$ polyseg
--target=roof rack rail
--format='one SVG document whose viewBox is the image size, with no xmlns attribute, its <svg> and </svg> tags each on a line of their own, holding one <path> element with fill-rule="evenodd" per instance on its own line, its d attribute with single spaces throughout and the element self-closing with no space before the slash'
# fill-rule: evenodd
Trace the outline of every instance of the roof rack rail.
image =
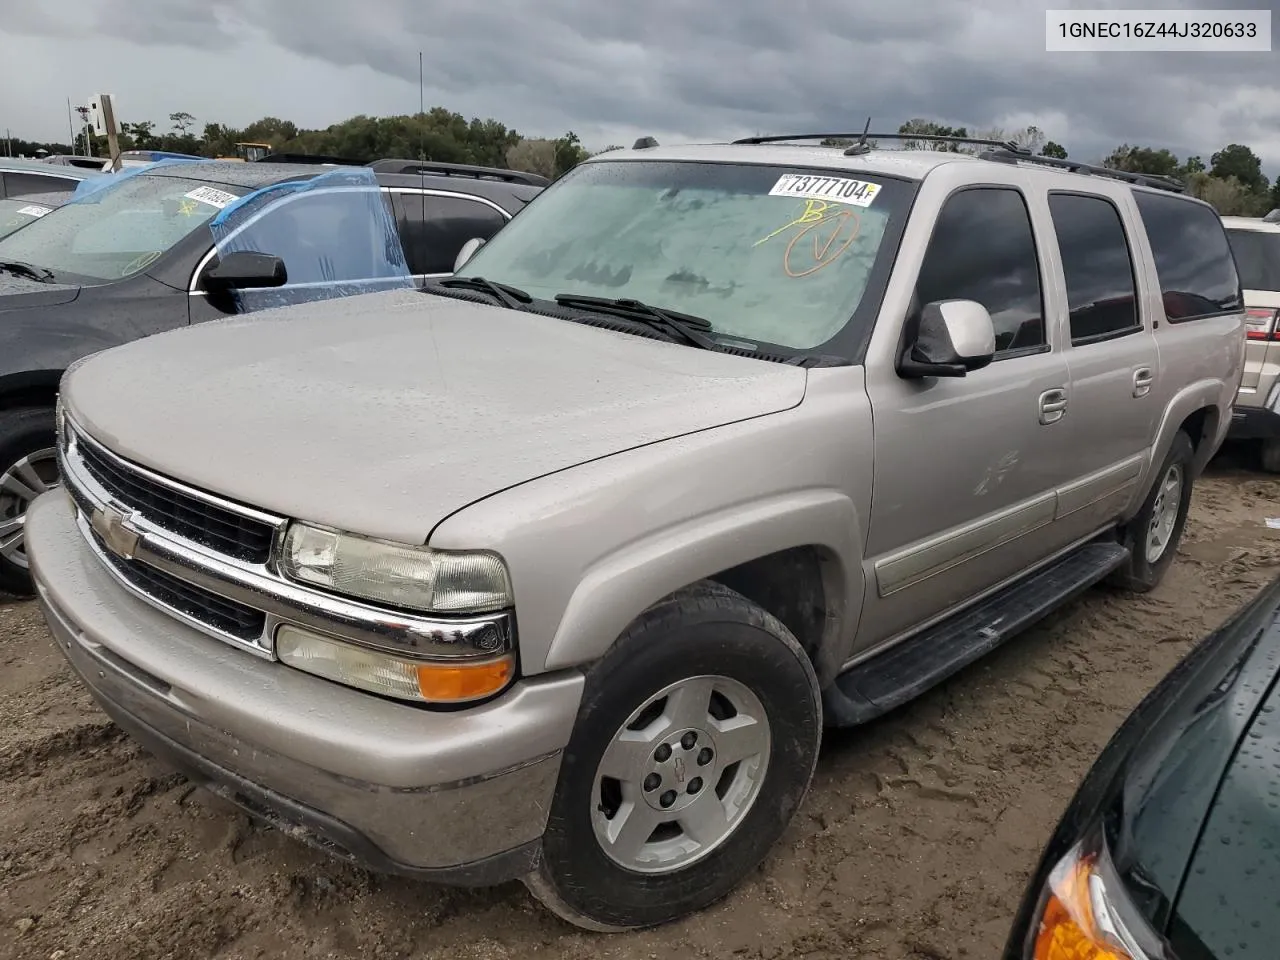
<svg viewBox="0 0 1280 960">
<path fill-rule="evenodd" d="M 982 154 L 980 158 L 997 162 L 1012 163 L 1026 162 L 1076 173 L 1106 177 L 1134 184 L 1177 193 L 1186 193 L 1186 185 L 1176 178 L 1159 175 L 1139 173 L 1118 170 L 1098 165 L 1046 156 L 1038 156 L 1020 152 L 1016 154 L 1008 151 L 994 150 Z"/>
<path fill-rule="evenodd" d="M 359 166 L 365 165 L 363 161 L 333 156 L 296 153 L 272 153 L 264 156 L 253 162 L 302 164 L 323 165 L 336 165 Z"/>
<path fill-rule="evenodd" d="M 884 140 L 938 142 L 976 145 L 995 147 L 1030 156 L 1030 152 L 1012 142 L 984 138 L 955 136 L 891 133 L 873 133 L 864 131 L 855 132 L 757 136 L 731 141 L 736 145 L 775 143 L 798 140 L 824 140 L 833 139 L 863 142 L 868 139 Z"/>
<path fill-rule="evenodd" d="M 392 158 L 383 158 L 369 164 L 376 172 L 395 174 L 410 174 L 471 177 L 481 179 L 491 179 L 533 186 L 547 186 L 551 181 L 546 177 L 528 172 L 468 164 L 462 164 Z"/>
</svg>

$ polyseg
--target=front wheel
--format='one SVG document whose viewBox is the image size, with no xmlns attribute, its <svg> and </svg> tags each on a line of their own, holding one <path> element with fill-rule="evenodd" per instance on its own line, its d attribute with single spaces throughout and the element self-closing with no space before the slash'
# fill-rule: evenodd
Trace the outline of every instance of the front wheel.
<svg viewBox="0 0 1280 960">
<path fill-rule="evenodd" d="M 668 598 L 639 617 L 589 674 L 575 730 L 565 754 L 538 869 L 524 880 L 533 894 L 561 917 L 584 929 L 609 932 L 657 925 L 699 910 L 727 895 L 761 862 L 791 820 L 811 782 L 822 730 L 821 704 L 814 669 L 793 635 L 776 619 L 729 589 L 705 582 Z"/>
<path fill-rule="evenodd" d="M 25 541 L 25 514 L 35 498 L 59 483 L 55 443 L 54 411 L 47 408 L 24 408 L 0 412 L 0 592 L 26 596 L 32 593 Z"/>
</svg>

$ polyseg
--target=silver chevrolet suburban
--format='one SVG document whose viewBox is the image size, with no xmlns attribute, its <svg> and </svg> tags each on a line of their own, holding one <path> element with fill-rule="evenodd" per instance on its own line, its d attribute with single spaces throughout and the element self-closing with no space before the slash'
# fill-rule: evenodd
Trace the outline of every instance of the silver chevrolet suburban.
<svg viewBox="0 0 1280 960">
<path fill-rule="evenodd" d="M 548 908 L 585 929 L 613 931 L 667 922 L 723 898 L 759 864 L 793 819 L 810 783 L 824 726 L 860 725 L 923 692 L 1096 582 L 1150 590 L 1173 562 L 1195 479 L 1227 433 L 1247 338 L 1241 286 L 1220 218 L 1166 181 L 1040 158 L 991 142 L 983 155 L 820 145 L 792 137 L 667 149 L 647 140 L 584 163 L 545 192 L 447 279 L 426 288 L 292 307 L 155 336 L 81 361 L 63 379 L 58 425 L 62 486 L 36 499 L 26 522 L 35 583 L 57 644 L 104 709 L 125 731 L 211 789 L 293 836 L 375 869 L 464 885 L 520 878 Z"/>
</svg>

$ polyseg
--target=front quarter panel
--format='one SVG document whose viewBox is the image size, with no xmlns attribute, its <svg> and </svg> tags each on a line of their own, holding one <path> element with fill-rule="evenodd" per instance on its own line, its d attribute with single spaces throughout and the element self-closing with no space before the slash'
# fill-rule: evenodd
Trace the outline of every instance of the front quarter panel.
<svg viewBox="0 0 1280 960">
<path fill-rule="evenodd" d="M 828 681 L 851 647 L 863 596 L 861 554 L 871 490 L 871 420 L 861 367 L 811 370 L 805 400 L 794 409 L 639 448 L 517 486 L 467 507 L 439 524 L 428 541 L 433 548 L 493 550 L 502 555 L 511 568 L 523 672 L 529 674 L 581 665 L 600 657 L 638 614 L 680 587 L 757 558 L 792 547 L 813 546 L 820 552 L 827 624 L 816 659 L 820 678 Z"/>
</svg>

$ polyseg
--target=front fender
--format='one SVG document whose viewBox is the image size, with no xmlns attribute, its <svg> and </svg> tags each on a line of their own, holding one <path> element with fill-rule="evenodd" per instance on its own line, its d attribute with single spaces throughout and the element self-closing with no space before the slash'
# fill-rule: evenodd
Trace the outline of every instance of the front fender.
<svg viewBox="0 0 1280 960">
<path fill-rule="evenodd" d="M 512 575 L 522 672 L 532 674 L 581 665 L 601 657 L 634 618 L 663 597 L 691 583 L 789 548 L 813 547 L 818 557 L 826 620 L 819 638 L 809 638 L 819 676 L 827 680 L 852 647 L 865 589 L 862 559 L 872 488 L 871 416 L 859 369 L 836 370 L 796 408 L 625 451 L 512 487 L 468 506 L 441 521 L 427 540 L 436 549 L 489 549 L 503 556 Z"/>
<path fill-rule="evenodd" d="M 626 545 L 599 559 L 588 569 L 571 596 L 549 648 L 544 668 L 551 670 L 572 667 L 598 658 L 640 613 L 677 589 L 748 561 L 794 547 L 817 546 L 828 557 L 824 579 L 838 590 L 827 589 L 827 619 L 829 630 L 819 652 L 818 673 L 828 673 L 844 659 L 837 625 L 848 624 L 849 611 L 860 611 L 865 587 L 860 564 L 846 562 L 844 558 L 858 556 L 862 532 L 851 500 L 841 491 L 819 489 L 796 491 L 737 506 L 681 523 Z"/>
</svg>

